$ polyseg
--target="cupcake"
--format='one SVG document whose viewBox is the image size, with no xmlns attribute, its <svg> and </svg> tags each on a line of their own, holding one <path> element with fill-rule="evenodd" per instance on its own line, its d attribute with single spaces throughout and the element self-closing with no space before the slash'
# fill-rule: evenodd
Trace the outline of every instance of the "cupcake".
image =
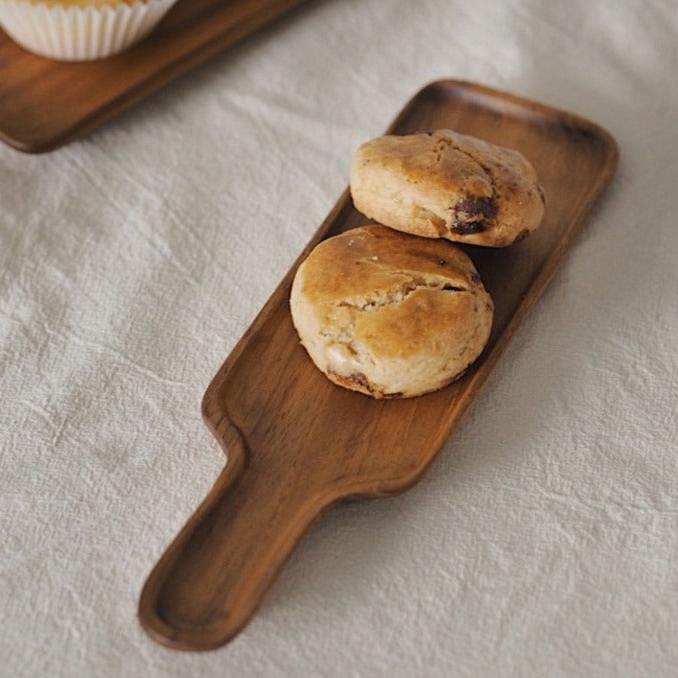
<svg viewBox="0 0 678 678">
<path fill-rule="evenodd" d="M 53 59 L 71 61 L 93 60 L 110 56 L 123 50 L 145 37 L 157 24 L 176 0 L 0 0 L 0 25 L 19 45 L 32 52 Z"/>
</svg>

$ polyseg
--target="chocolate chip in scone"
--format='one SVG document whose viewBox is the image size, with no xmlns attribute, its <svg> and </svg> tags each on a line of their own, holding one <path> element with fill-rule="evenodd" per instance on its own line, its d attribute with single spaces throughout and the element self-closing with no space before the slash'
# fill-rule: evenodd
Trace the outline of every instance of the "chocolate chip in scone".
<svg viewBox="0 0 678 678">
<path fill-rule="evenodd" d="M 486 229 L 486 225 L 484 221 L 475 221 L 471 222 L 460 222 L 451 227 L 452 231 L 458 234 L 465 235 L 481 232 Z"/>
<path fill-rule="evenodd" d="M 497 205 L 494 197 L 465 197 L 456 203 L 452 208 L 454 211 L 456 222 L 450 229 L 456 233 L 463 234 L 470 234 L 479 232 L 485 230 L 488 226 L 487 221 L 493 219 L 497 213 Z"/>
<path fill-rule="evenodd" d="M 492 197 L 466 197 L 459 201 L 454 208 L 457 214 L 461 217 L 473 218 L 479 216 L 490 218 L 496 216 L 497 210 L 496 200 Z"/>
<path fill-rule="evenodd" d="M 477 273 L 473 272 L 469 276 L 472 283 L 477 284 L 481 282 L 481 278 L 480 277 Z"/>
</svg>

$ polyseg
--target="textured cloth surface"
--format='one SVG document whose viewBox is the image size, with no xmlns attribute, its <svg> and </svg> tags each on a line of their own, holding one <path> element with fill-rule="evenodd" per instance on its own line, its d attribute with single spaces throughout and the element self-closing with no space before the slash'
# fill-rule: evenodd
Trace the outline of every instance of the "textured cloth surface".
<svg viewBox="0 0 678 678">
<path fill-rule="evenodd" d="M 48 155 L 30 158 L 0 147 L 0 608 L 0 676 L 118 676 L 674 676 L 678 662 L 678 343 L 676 187 L 678 172 L 678 15 L 673 2 L 589 2 L 401 0 L 318 0 L 189 75 L 86 138 Z M 361 141 L 380 133 L 414 91 L 439 77 L 460 77 L 503 88 L 577 112 L 607 126 L 620 142 L 621 162 L 617 178 L 548 290 L 514 339 L 460 427 L 420 483 L 401 497 L 337 507 L 311 528 L 247 629 L 227 647 L 205 654 L 178 654 L 151 643 L 136 623 L 137 596 L 147 573 L 217 476 L 224 458 L 199 419 L 199 401 L 209 380 L 346 185 L 351 153 Z"/>
</svg>

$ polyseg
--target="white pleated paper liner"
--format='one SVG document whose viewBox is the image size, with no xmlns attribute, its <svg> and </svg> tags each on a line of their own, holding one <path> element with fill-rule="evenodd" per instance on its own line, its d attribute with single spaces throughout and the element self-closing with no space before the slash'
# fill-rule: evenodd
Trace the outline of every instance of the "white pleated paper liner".
<svg viewBox="0 0 678 678">
<path fill-rule="evenodd" d="M 25 2 L 18 0 L 0 0 L 0 24 L 9 36 L 27 50 L 49 58 L 68 61 L 76 61 L 100 59 L 120 52 L 146 36 L 159 22 L 176 0 L 139 0 L 131 4 L 121 3 L 97 7 L 91 6 L 82 7 Z"/>
</svg>

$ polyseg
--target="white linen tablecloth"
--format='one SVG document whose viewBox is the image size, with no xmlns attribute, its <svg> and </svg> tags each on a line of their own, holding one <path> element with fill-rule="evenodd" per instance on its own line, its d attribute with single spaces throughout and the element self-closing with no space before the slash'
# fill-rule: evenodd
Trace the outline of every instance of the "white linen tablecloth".
<svg viewBox="0 0 678 678">
<path fill-rule="evenodd" d="M 0 673 L 3 677 L 182 676 L 676 676 L 678 669 L 678 224 L 678 10 L 674 2 L 370 0 L 321 0 L 308 6 L 180 80 L 78 143 L 36 158 L 0 147 L 0 528 Z M 250 625 L 229 646 L 206 654 L 182 654 L 155 645 L 139 628 L 135 614 L 140 587 L 153 564 L 208 490 L 223 464 L 223 455 L 200 421 L 199 402 L 209 380 L 344 188 L 351 154 L 360 142 L 381 132 L 412 93 L 440 76 L 475 80 L 577 112 L 606 126 L 620 142 L 619 175 L 545 295 L 513 341 L 458 431 L 420 483 L 401 497 L 338 507 L 320 520 L 301 543 Z"/>
</svg>

